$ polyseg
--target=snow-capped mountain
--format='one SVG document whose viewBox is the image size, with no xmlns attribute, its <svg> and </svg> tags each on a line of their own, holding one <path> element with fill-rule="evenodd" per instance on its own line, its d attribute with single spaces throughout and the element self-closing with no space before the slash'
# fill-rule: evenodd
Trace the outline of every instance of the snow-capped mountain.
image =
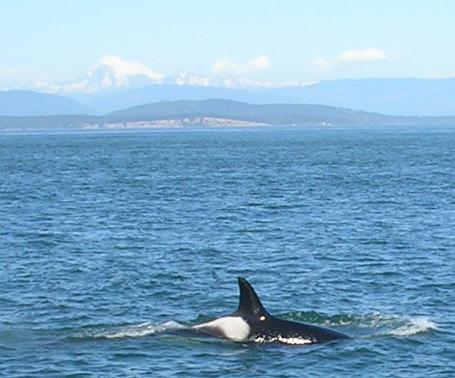
<svg viewBox="0 0 455 378">
<path fill-rule="evenodd" d="M 180 72 L 174 75 L 168 76 L 164 79 L 164 84 L 173 85 L 185 85 L 205 87 L 210 86 L 214 84 L 210 78 L 202 76 L 192 74 L 185 72 Z"/>
<path fill-rule="evenodd" d="M 120 89 L 144 87 L 148 85 L 161 83 L 165 76 L 153 70 L 149 67 L 141 63 L 135 62 L 128 62 L 114 55 L 108 55 L 103 57 L 87 72 L 75 80 L 71 80 L 58 83 L 52 83 L 42 82 L 36 83 L 37 89 L 46 90 L 50 92 L 63 93 L 90 93 Z"/>
</svg>

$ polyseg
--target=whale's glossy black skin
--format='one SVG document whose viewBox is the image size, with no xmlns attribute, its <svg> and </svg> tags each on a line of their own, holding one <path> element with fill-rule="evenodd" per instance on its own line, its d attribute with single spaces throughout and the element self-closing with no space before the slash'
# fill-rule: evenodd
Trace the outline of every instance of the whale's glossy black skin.
<svg viewBox="0 0 455 378">
<path fill-rule="evenodd" d="M 348 339 L 350 336 L 334 330 L 305 323 L 289 321 L 277 318 L 269 314 L 265 309 L 253 288 L 246 279 L 240 277 L 238 280 L 240 291 L 240 300 L 238 309 L 228 317 L 240 317 L 250 326 L 250 332 L 245 342 L 274 342 L 286 344 L 303 344 L 324 343 L 342 339 Z M 223 337 L 222 333 L 217 329 L 188 329 L 188 331 L 201 335 L 219 337 Z"/>
</svg>

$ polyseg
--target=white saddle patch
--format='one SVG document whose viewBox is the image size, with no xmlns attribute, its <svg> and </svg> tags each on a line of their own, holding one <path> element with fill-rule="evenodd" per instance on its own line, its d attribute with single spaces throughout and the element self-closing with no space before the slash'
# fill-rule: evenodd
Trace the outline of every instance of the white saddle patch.
<svg viewBox="0 0 455 378">
<path fill-rule="evenodd" d="M 243 341 L 247 339 L 250 333 L 250 328 L 247 322 L 240 317 L 234 316 L 229 316 L 216 319 L 210 322 L 205 323 L 193 326 L 192 328 L 197 329 L 202 329 L 206 328 L 211 329 L 216 329 L 220 331 L 227 338 L 234 341 L 239 342 Z"/>
</svg>

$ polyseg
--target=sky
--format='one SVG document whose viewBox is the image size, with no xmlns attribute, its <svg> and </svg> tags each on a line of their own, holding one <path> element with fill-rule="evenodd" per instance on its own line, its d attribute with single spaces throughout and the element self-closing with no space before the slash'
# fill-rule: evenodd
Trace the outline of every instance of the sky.
<svg viewBox="0 0 455 378">
<path fill-rule="evenodd" d="M 336 79 L 409 77 L 430 78 L 455 76 L 455 24 L 453 20 L 455 1 L 444 0 L 317 0 L 213 0 L 128 0 L 17 0 L 0 2 L 0 89 L 40 86 L 44 87 L 63 82 L 75 84 L 67 90 L 76 90 L 89 87 L 88 78 L 94 76 L 97 67 L 106 66 L 115 71 L 116 85 L 122 85 L 131 75 L 141 74 L 159 83 L 170 77 L 190 78 L 195 83 L 202 85 L 217 83 L 221 85 L 266 86 L 302 85 L 316 81 Z"/>
</svg>

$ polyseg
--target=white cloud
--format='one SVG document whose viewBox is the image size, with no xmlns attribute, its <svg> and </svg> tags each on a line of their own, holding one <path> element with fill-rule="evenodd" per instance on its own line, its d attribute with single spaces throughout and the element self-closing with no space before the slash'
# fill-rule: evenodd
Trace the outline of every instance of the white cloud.
<svg viewBox="0 0 455 378">
<path fill-rule="evenodd" d="M 337 60 L 343 62 L 361 62 L 376 61 L 380 61 L 387 60 L 388 58 L 387 54 L 382 50 L 378 48 L 368 48 L 366 49 L 355 49 L 347 50 L 343 51 L 338 55 Z"/>
<path fill-rule="evenodd" d="M 61 85 L 45 80 L 37 80 L 30 85 L 25 87 L 30 87 L 33 89 L 40 90 L 48 92 L 57 92 L 61 89 Z"/>
<path fill-rule="evenodd" d="M 0 90 L 5 90 L 22 89 L 31 87 L 35 81 L 45 81 L 45 76 L 41 73 L 37 72 L 31 69 L 22 67 L 14 68 L 7 68 L 0 67 Z"/>
<path fill-rule="evenodd" d="M 384 61 L 390 59 L 390 58 L 386 52 L 378 48 L 369 48 L 365 49 L 353 49 L 341 51 L 335 58 L 331 60 L 323 58 L 317 58 L 311 62 L 311 66 L 317 74 L 321 74 L 326 72 L 345 63 L 364 63 L 376 61 Z"/>
<path fill-rule="evenodd" d="M 432 71 L 421 77 L 428 79 L 440 79 L 455 78 L 455 71 L 440 72 L 436 72 Z"/>
<path fill-rule="evenodd" d="M 137 76 L 141 75 L 146 77 L 154 81 L 159 81 L 163 79 L 163 75 L 153 70 L 147 66 L 141 63 L 137 62 L 128 62 L 116 56 L 112 55 L 106 55 L 99 60 L 97 65 L 94 66 L 92 70 L 102 67 L 107 67 L 112 73 L 119 84 L 127 80 L 128 77 Z"/>
<path fill-rule="evenodd" d="M 256 73 L 262 71 L 266 69 L 270 66 L 270 61 L 265 55 L 261 55 L 251 59 L 244 63 L 237 63 L 225 58 L 219 60 L 214 63 L 212 67 L 213 72 L 218 75 L 227 75 L 242 76 Z"/>
</svg>

